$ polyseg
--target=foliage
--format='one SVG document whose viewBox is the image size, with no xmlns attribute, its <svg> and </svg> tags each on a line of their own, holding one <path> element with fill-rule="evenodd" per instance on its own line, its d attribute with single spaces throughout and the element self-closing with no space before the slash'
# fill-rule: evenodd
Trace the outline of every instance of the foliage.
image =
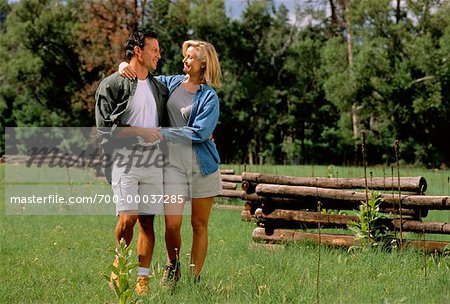
<svg viewBox="0 0 450 304">
<path fill-rule="evenodd" d="M 383 202 L 381 193 L 377 192 L 371 192 L 368 202 L 362 202 L 356 214 L 358 221 L 352 221 L 348 223 L 348 228 L 355 233 L 355 237 L 359 240 L 361 248 L 374 247 L 385 248 L 391 245 L 393 240 L 393 236 L 389 232 L 387 228 L 383 223 L 384 216 L 379 211 L 380 206 Z M 350 249 L 353 249 L 358 246 L 354 246 Z"/>
<path fill-rule="evenodd" d="M 10 7 L 7 0 L 0 0 L 0 32 L 4 30 L 4 24 L 6 20 L 6 18 L 10 11 Z"/>
<path fill-rule="evenodd" d="M 110 267 L 112 272 L 117 276 L 117 280 L 111 280 L 109 275 L 104 274 L 104 278 L 111 284 L 119 304 L 136 303 L 136 299 L 133 299 L 135 286 L 136 285 L 134 275 L 139 264 L 140 263 L 132 263 L 131 258 L 132 254 L 131 245 L 127 247 L 125 240 L 121 238 L 121 241 L 113 252 L 115 255 L 115 260 L 117 261 L 117 265 L 111 265 Z"/>
<path fill-rule="evenodd" d="M 88 117 L 93 121 L 94 95 L 96 90 L 101 79 L 113 73 L 117 68 L 118 63 L 126 59 L 124 51 L 124 45 L 131 32 L 137 29 L 139 24 L 146 16 L 146 12 L 145 8 L 147 4 L 147 0 L 133 0 L 103 1 L 90 0 L 84 1 L 80 5 L 80 9 L 87 13 L 79 15 L 79 21 L 75 35 L 77 43 L 77 52 L 80 58 L 82 74 L 84 78 L 84 86 L 73 97 L 73 101 L 76 106 L 88 113 Z"/>
<path fill-rule="evenodd" d="M 221 99 L 221 118 L 214 135 L 223 162 L 259 164 L 297 164 L 301 163 L 342 164 L 356 163 L 359 157 L 355 150 L 354 127 L 366 131 L 367 161 L 371 164 L 390 164 L 393 160 L 393 140 L 400 139 L 400 158 L 407 163 L 425 164 L 428 168 L 450 166 L 450 144 L 439 131 L 449 129 L 450 103 L 450 4 L 443 0 L 423 1 L 379 0 L 343 1 L 333 0 L 307 1 L 300 7 L 288 9 L 274 0 L 248 0 L 239 17 L 231 18 L 227 13 L 224 0 L 87 0 L 23 0 L 11 2 L 0 0 L 0 99 L 1 129 L 6 126 L 90 126 L 94 124 L 94 93 L 100 80 L 117 69 L 118 63 L 124 59 L 123 45 L 130 32 L 137 28 L 154 29 L 159 33 L 162 57 L 156 73 L 173 74 L 182 73 L 181 43 L 188 39 L 203 39 L 212 42 L 218 51 L 224 77 L 223 86 L 218 92 Z M 347 41 L 352 33 L 352 61 L 350 65 Z M 357 114 L 356 121 L 352 119 L 353 112 Z M 3 138 L 0 153 L 4 150 Z"/>
<path fill-rule="evenodd" d="M 80 62 L 76 53 L 76 45 L 74 37 L 74 27 L 77 21 L 73 19 L 73 7 L 65 1 L 53 0 L 40 1 L 34 0 L 25 0 L 12 5 L 5 24 L 6 30 L 0 35 L 0 111 L 2 118 L 2 130 L 5 126 L 67 126 L 80 125 L 83 120 L 82 112 L 74 108 L 71 102 L 72 97 L 81 88 L 82 80 L 79 72 Z"/>
</svg>

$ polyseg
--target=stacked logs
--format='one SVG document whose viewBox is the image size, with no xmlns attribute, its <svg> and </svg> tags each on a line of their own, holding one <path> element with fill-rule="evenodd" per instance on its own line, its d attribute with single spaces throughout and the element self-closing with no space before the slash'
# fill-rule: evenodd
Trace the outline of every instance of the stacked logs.
<svg viewBox="0 0 450 304">
<path fill-rule="evenodd" d="M 240 198 L 243 192 L 241 190 L 237 190 L 239 184 L 240 185 L 242 181 L 242 176 L 240 175 L 235 175 L 235 171 L 232 169 L 221 169 L 220 171 L 222 183 L 222 197 L 235 198 Z"/>
<path fill-rule="evenodd" d="M 351 235 L 339 234 L 307 233 L 291 229 L 319 228 L 347 228 L 347 224 L 351 221 L 359 221 L 356 216 L 336 214 L 335 210 L 357 210 L 361 204 L 367 200 L 367 193 L 363 190 L 354 190 L 366 188 L 383 192 L 382 196 L 383 202 L 379 211 L 390 215 L 383 220 L 385 226 L 395 231 L 441 234 L 450 234 L 450 223 L 434 222 L 425 222 L 421 220 L 427 216 L 429 210 L 450 210 L 450 198 L 446 196 L 424 196 L 427 185 L 424 177 L 402 177 L 398 179 L 374 178 L 365 179 L 351 178 L 312 178 L 270 175 L 244 172 L 242 176 L 242 190 L 241 199 L 245 200 L 245 207 L 241 215 L 243 221 L 255 221 L 258 226 L 253 232 L 253 241 L 268 243 L 283 243 L 302 240 L 312 240 L 331 245 L 351 247 L 359 242 Z M 406 247 L 419 247 L 429 251 L 442 251 L 449 242 L 407 240 L 401 244 Z M 332 215 L 325 210 L 333 210 Z"/>
</svg>

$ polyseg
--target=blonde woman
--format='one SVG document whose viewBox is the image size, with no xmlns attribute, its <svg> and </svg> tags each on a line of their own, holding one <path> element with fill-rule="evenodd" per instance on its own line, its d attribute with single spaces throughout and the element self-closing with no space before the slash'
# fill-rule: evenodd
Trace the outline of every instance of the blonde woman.
<svg viewBox="0 0 450 304">
<path fill-rule="evenodd" d="M 182 203 L 174 203 L 165 204 L 165 218 L 166 230 L 165 237 L 168 260 L 162 281 L 163 285 L 174 286 L 181 276 L 179 260 L 181 244 L 181 227 L 185 202 L 190 200 L 192 204 L 191 224 L 193 232 L 193 241 L 191 251 L 191 272 L 194 282 L 198 283 L 207 253 L 208 241 L 208 222 L 214 197 L 221 194 L 221 182 L 219 170 L 219 155 L 211 136 L 217 124 L 220 115 L 218 95 L 214 89 L 220 87 L 221 81 L 221 70 L 217 54 L 212 44 L 202 41 L 190 40 L 184 42 L 182 47 L 184 75 L 160 76 L 156 78 L 168 87 L 169 95 L 167 106 L 171 128 L 159 130 L 161 134 L 168 143 L 169 149 L 169 162 L 164 171 L 164 192 L 173 203 L 180 195 L 184 198 Z M 119 69 L 124 76 L 131 78 L 136 76 L 130 66 L 122 63 Z"/>
</svg>

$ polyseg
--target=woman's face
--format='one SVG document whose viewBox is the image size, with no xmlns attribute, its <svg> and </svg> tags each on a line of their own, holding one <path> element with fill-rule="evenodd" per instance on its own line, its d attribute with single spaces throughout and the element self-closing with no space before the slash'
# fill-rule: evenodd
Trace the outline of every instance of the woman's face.
<svg viewBox="0 0 450 304">
<path fill-rule="evenodd" d="M 205 66 L 205 63 L 201 62 L 199 59 L 199 51 L 194 47 L 190 46 L 186 51 L 183 61 L 182 61 L 184 65 L 183 70 L 183 71 L 191 76 L 196 76 L 200 75 Z"/>
</svg>

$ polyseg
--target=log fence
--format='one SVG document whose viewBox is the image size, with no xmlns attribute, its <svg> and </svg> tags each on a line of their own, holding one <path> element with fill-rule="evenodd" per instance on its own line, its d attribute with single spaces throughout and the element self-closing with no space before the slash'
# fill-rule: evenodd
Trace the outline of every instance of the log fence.
<svg viewBox="0 0 450 304">
<path fill-rule="evenodd" d="M 245 202 L 241 215 L 241 220 L 255 222 L 257 226 L 253 232 L 252 237 L 254 241 L 269 244 L 287 243 L 301 241 L 318 241 L 319 233 L 300 231 L 298 229 L 317 229 L 319 224 L 321 229 L 346 229 L 350 221 L 355 222 L 359 220 L 357 216 L 345 214 L 359 209 L 360 205 L 366 202 L 365 180 L 361 178 L 311 178 L 273 175 L 245 172 L 240 176 L 235 176 L 233 182 L 237 182 L 241 176 L 241 189 L 231 190 L 224 190 L 223 197 L 239 198 Z M 421 249 L 427 251 L 442 251 L 449 246 L 450 242 L 442 241 L 404 239 L 414 233 L 445 235 L 450 235 L 450 223 L 424 221 L 430 210 L 450 210 L 450 196 L 426 196 L 427 183 L 424 177 L 403 177 L 396 179 L 372 177 L 367 179 L 367 183 L 369 191 L 376 191 L 381 193 L 382 203 L 379 211 L 385 214 L 381 222 L 388 229 L 395 232 L 403 231 L 401 243 L 403 247 Z M 358 244 L 359 240 L 350 234 L 320 233 L 320 243 L 329 245 L 350 247 Z M 321 212 L 317 212 L 319 201 L 321 206 Z"/>
</svg>

